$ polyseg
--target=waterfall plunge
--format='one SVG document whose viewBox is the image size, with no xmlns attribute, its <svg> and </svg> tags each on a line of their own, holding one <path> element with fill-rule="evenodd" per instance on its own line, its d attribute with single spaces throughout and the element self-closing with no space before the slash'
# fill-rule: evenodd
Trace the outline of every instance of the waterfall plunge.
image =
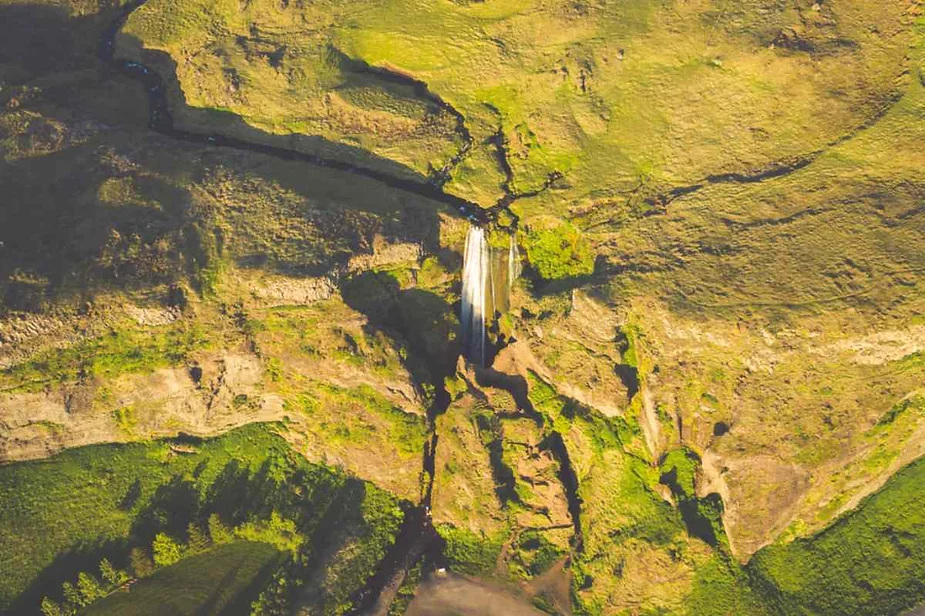
<svg viewBox="0 0 925 616">
<path fill-rule="evenodd" d="M 516 236 L 512 233 L 510 236 L 510 242 L 508 258 L 508 291 L 509 293 L 514 281 L 518 278 L 521 272 L 521 265 L 519 251 L 516 241 Z"/>
<path fill-rule="evenodd" d="M 508 309 L 511 286 L 520 273 L 520 260 L 515 237 L 511 234 L 507 258 L 498 262 L 489 243 L 487 231 L 481 227 L 471 226 L 467 235 L 462 276 L 461 334 L 462 352 L 466 359 L 481 366 L 485 364 L 487 351 L 487 323 L 495 319 L 497 312 Z M 495 279 L 499 276 L 503 278 L 503 284 L 497 284 Z"/>
</svg>

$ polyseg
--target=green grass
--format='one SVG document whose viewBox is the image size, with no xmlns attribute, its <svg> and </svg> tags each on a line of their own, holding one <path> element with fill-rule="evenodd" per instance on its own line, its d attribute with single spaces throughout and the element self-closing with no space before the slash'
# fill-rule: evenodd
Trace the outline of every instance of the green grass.
<svg viewBox="0 0 925 616">
<path fill-rule="evenodd" d="M 248 330 L 259 337 L 267 345 L 273 345 L 275 353 L 296 354 L 323 361 L 344 364 L 349 368 L 362 368 L 368 370 L 375 376 L 386 378 L 399 378 L 402 370 L 400 349 L 396 343 L 383 333 L 365 330 L 358 325 L 347 326 L 338 321 L 349 319 L 351 315 L 347 307 L 334 301 L 328 301 L 319 306 L 305 308 L 301 307 L 275 308 L 262 315 L 253 317 L 248 323 Z M 343 318 L 334 320 L 334 314 Z"/>
<path fill-rule="evenodd" d="M 537 576 L 547 571 L 554 563 L 567 554 L 566 550 L 550 541 L 542 533 L 534 531 L 528 531 L 521 534 L 518 538 L 515 555 L 519 566 L 523 567 L 527 576 Z"/>
<path fill-rule="evenodd" d="M 577 611 L 582 614 L 611 614 L 641 607 L 655 612 L 676 613 L 681 610 L 689 590 L 692 566 L 700 557 L 703 545 L 687 537 L 681 514 L 654 491 L 661 476 L 647 461 L 633 453 L 632 443 L 638 439 L 638 428 L 622 418 L 608 418 L 558 393 L 555 388 L 531 373 L 529 396 L 535 408 L 546 417 L 547 425 L 561 435 L 578 482 L 581 517 L 581 550 L 573 555 L 574 586 L 573 593 Z M 688 483 L 693 469 L 684 464 L 683 480 Z M 670 585 L 657 581 L 665 576 L 677 580 Z M 632 604 L 625 597 L 631 590 Z"/>
<path fill-rule="evenodd" d="M 124 374 L 150 372 L 158 368 L 175 365 L 187 360 L 192 352 L 208 347 L 209 337 L 206 329 L 200 324 L 179 319 L 162 329 L 148 330 L 136 325 L 126 323 L 102 336 L 84 341 L 64 349 L 48 351 L 22 364 L 0 371 L 0 389 L 19 391 L 39 391 L 50 385 L 94 378 L 109 380 Z"/>
<path fill-rule="evenodd" d="M 679 512 L 671 511 L 650 490 L 649 471 L 626 456 L 621 463 L 603 447 L 582 427 L 583 436 L 567 438 L 573 462 L 581 470 L 583 442 L 598 452 L 587 461 L 588 475 L 580 476 L 585 546 L 575 562 L 579 583 L 589 575 L 593 582 L 576 593 L 581 609 L 593 614 L 610 610 L 599 592 L 621 577 L 601 573 L 617 562 L 622 573 L 629 557 L 620 553 L 640 538 L 651 547 L 662 545 L 696 563 L 683 612 L 694 615 L 751 614 L 883 615 L 899 613 L 925 600 L 925 514 L 918 502 L 925 477 L 925 460 L 916 461 L 893 476 L 881 490 L 816 535 L 762 548 L 744 568 L 737 564 L 729 552 L 716 504 L 709 498 L 696 498 L 693 489 L 699 458 L 687 450 L 674 450 L 662 464 L 662 481 L 668 483 L 679 502 Z M 713 554 L 704 558 L 702 550 L 688 552 L 687 542 L 678 540 L 682 518 L 690 535 L 704 538 L 713 548 Z M 622 478 L 612 470 L 602 473 L 608 477 L 606 487 L 599 483 L 601 462 L 608 459 L 611 469 L 624 468 Z M 597 528 L 602 518 L 609 516 L 606 536 Z M 583 425 L 581 417 L 571 419 L 573 430 Z M 667 613 L 679 613 L 683 609 L 677 605 Z M 549 397 L 542 405 L 549 410 Z"/>
<path fill-rule="evenodd" d="M 444 554 L 451 568 L 455 571 L 471 575 L 489 575 L 494 571 L 503 543 L 503 537 L 489 537 L 477 534 L 464 528 L 458 528 L 448 524 L 440 524 L 435 528 L 445 542 Z"/>
<path fill-rule="evenodd" d="M 559 195 L 543 199 L 544 206 L 564 211 L 563 192 L 576 199 L 623 193 L 639 188 L 691 183 L 710 174 L 757 168 L 820 149 L 865 122 L 894 93 L 912 37 L 901 5 L 863 0 L 811 10 L 808 6 L 779 5 L 764 9 L 646 1 L 578 8 L 571 2 L 524 0 L 498 8 L 480 3 L 420 3 L 413 0 L 382 0 L 348 7 L 327 1 L 281 9 L 264 0 L 235 13 L 226 2 L 199 11 L 171 0 L 157 0 L 133 15 L 125 30 L 147 47 L 194 58 L 176 71 L 187 105 L 178 105 L 178 115 L 194 123 L 209 124 L 205 109 L 229 108 L 246 123 L 270 132 L 295 132 L 353 144 L 420 171 L 426 162 L 442 161 L 454 146 L 450 131 L 406 130 L 406 114 L 380 102 L 389 88 L 366 78 L 368 85 L 383 92 L 360 100 L 340 93 L 367 76 L 354 74 L 327 51 L 332 47 L 358 61 L 412 75 L 461 112 L 474 138 L 473 164 L 462 166 L 449 189 L 486 200 L 496 191 L 501 168 L 488 169 L 496 147 L 487 138 L 501 131 L 515 190 L 535 189 L 553 169 L 569 176 Z M 814 48 L 815 54 L 771 42 L 798 23 L 803 44 Z M 137 41 L 124 41 L 124 48 L 135 54 Z M 878 33 L 901 32 L 897 40 Z M 218 48 L 222 54 L 196 53 Z"/>
<path fill-rule="evenodd" d="M 925 512 L 921 504 L 921 490 L 925 482 L 925 460 L 919 460 L 895 474 L 879 492 L 868 498 L 856 509 L 816 535 L 787 544 L 770 546 L 760 551 L 749 564 L 749 568 L 762 583 L 774 588 L 780 610 L 785 614 L 843 615 L 848 616 L 896 614 L 925 601 Z"/>
<path fill-rule="evenodd" d="M 670 474 L 670 486 L 675 493 L 684 498 L 694 498 L 695 479 L 700 460 L 696 454 L 685 449 L 677 449 L 668 453 L 661 462 L 662 481 L 665 482 L 665 475 Z"/>
<path fill-rule="evenodd" d="M 887 472 L 920 426 L 923 354 L 863 366 L 831 344 L 922 323 L 922 33 L 903 3 L 870 0 L 810 3 L 417 2 L 416 0 L 249 4 L 152 1 L 132 17 L 126 31 L 182 60 L 178 75 L 187 104 L 174 107 L 181 125 L 220 126 L 250 139 L 290 133 L 324 137 L 338 154 L 420 178 L 458 148 L 451 120 L 408 89 L 355 72 L 333 52 L 411 73 L 464 114 L 475 148 L 446 189 L 492 203 L 503 180 L 490 136 L 501 132 L 515 189 L 532 189 L 552 169 L 566 173 L 553 189 L 514 205 L 521 214 L 525 254 L 542 279 L 566 279 L 579 293 L 538 299 L 529 326 L 515 329 L 559 382 L 609 384 L 564 374 L 576 362 L 610 367 L 617 354 L 601 343 L 592 359 L 571 330 L 567 348 L 554 337 L 584 317 L 576 297 L 590 291 L 581 279 L 598 264 L 594 293 L 621 320 L 630 311 L 623 360 L 646 382 L 659 410 L 666 452 L 664 469 L 653 469 L 635 422 L 639 403 L 626 409 L 627 421 L 582 412 L 555 392 L 535 404 L 565 441 L 580 479 L 586 551 L 575 559 L 584 584 L 576 593 L 585 609 L 676 612 L 689 586 L 690 614 L 882 613 L 921 596 L 920 522 L 907 469 L 856 512 L 825 528 L 851 498 Z M 28 19 L 6 19 L 9 1 L 1 1 L 0 36 L 22 53 L 2 57 L 4 111 L 0 117 L 10 207 L 0 214 L 5 266 L 0 266 L 6 309 L 55 306 L 68 286 L 82 305 L 100 289 L 85 283 L 91 271 L 115 290 L 160 294 L 184 260 L 224 250 L 229 270 L 213 281 L 214 268 L 200 271 L 202 286 L 215 289 L 207 301 L 239 301 L 223 285 L 226 273 L 318 275 L 339 266 L 376 237 L 410 236 L 428 247 L 451 225 L 440 224 L 434 205 L 366 181 L 245 154 L 212 157 L 193 147 L 172 147 L 145 131 L 143 94 L 119 79 L 101 81 L 93 58 L 101 19 L 65 19 L 57 14 L 91 15 L 99 6 L 86 0 L 41 2 Z M 163 444 L 70 453 L 47 462 L 0 468 L 0 603 L 11 601 L 38 573 L 97 559 L 99 542 L 133 540 L 134 526 L 156 491 L 179 475 L 201 493 L 225 453 L 173 454 Z M 745 571 L 684 534 L 684 518 L 656 494 L 660 471 L 677 471 L 675 495 L 692 502 L 692 460 L 678 451 L 682 422 L 685 443 L 699 451 L 713 449 L 736 469 L 758 452 L 798 466 L 813 478 L 809 489 L 793 496 L 799 510 L 780 543 L 762 551 Z M 395 415 L 367 392 L 316 388 L 315 381 L 286 392 L 294 412 L 325 412 L 314 453 L 351 461 L 366 456 L 382 485 L 403 468 L 414 468 L 407 483 L 416 488 L 418 421 Z M 184 360 L 201 342 L 122 330 L 0 375 L 0 388 L 27 391 L 86 376 L 111 378 Z M 339 368 L 397 375 L 399 345 L 349 332 L 359 352 L 334 328 L 354 318 L 325 306 L 306 321 L 279 318 L 279 329 L 255 334 L 272 374 L 309 373 L 298 360 L 313 356 Z M 775 179 L 748 184 L 712 183 L 666 204 L 653 196 L 716 173 L 754 171 L 826 147 L 870 119 L 907 85 L 907 95 L 871 127 L 821 154 L 814 163 Z M 763 475 L 742 477 L 728 486 L 739 507 L 734 546 L 760 546 L 773 527 L 762 514 Z M 449 304 L 406 302 L 402 319 L 415 327 L 431 315 L 448 315 L 418 347 L 445 351 L 455 326 Z M 389 530 L 364 547 L 356 567 L 343 566 L 344 589 L 358 581 L 386 546 Z M 268 339 L 286 330 L 326 326 L 319 336 L 291 337 L 301 353 L 274 353 Z M 488 564 L 477 532 L 451 542 L 460 562 Z M 797 23 L 812 52 L 770 42 Z M 459 241 L 440 241 L 440 263 L 451 274 Z M 125 512 L 119 504 L 139 479 L 141 499 Z M 134 430 L 132 409 L 116 411 L 125 432 Z M 713 523 L 718 511 L 696 499 L 697 511 Z M 733 426 L 714 441 L 711 426 L 719 420 Z M 49 566 L 75 544 L 78 554 Z M 382 505 L 387 530 L 397 517 Z M 199 249 L 176 251 L 190 237 Z"/>
<path fill-rule="evenodd" d="M 384 492 L 326 468 L 310 464 L 292 452 L 273 426 L 255 424 L 213 439 L 172 447 L 169 441 L 123 445 L 101 445 L 68 450 L 50 459 L 0 467 L 0 526 L 9 530 L 0 537 L 0 558 L 4 564 L 4 575 L 0 577 L 0 610 L 15 609 L 15 613 L 34 614 L 43 595 L 54 595 L 62 582 L 74 579 L 78 571 L 94 571 L 103 555 L 123 567 L 130 547 L 149 548 L 155 532 L 165 532 L 184 541 L 189 523 L 204 525 L 206 517 L 216 512 L 226 524 L 239 527 L 236 535 L 261 539 L 268 537 L 264 521 L 282 517 L 275 526 L 289 528 L 283 518 L 294 521 L 299 538 L 284 541 L 300 553 L 300 561 L 317 568 L 313 557 L 323 560 L 327 567 L 341 567 L 327 574 L 332 582 L 324 600 L 340 603 L 369 576 L 397 531 L 402 515 L 395 498 Z"/>
<path fill-rule="evenodd" d="M 315 382 L 302 393 L 292 398 L 287 408 L 300 413 L 311 419 L 317 420 L 317 428 L 325 441 L 333 445 L 366 445 L 376 442 L 389 443 L 405 459 L 421 455 L 425 439 L 424 417 L 402 411 L 369 386 L 363 385 L 353 388 L 346 388 Z M 335 416 L 330 415 L 333 408 L 341 411 Z"/>
<path fill-rule="evenodd" d="M 366 325 L 362 315 L 340 301 L 333 298 L 310 306 L 279 307 L 251 312 L 246 328 L 256 338 L 263 356 L 268 359 L 269 387 L 283 398 L 286 411 L 310 439 L 313 450 L 335 456 L 351 471 L 407 498 L 419 493 L 419 473 L 412 461 L 420 460 L 426 433 L 423 408 L 428 402 L 426 390 L 407 368 L 408 349 L 402 338 L 389 329 L 372 328 Z M 422 391 L 420 398 L 408 398 L 403 392 Z"/>
<path fill-rule="evenodd" d="M 195 455 L 174 455 L 166 443 L 93 446 L 68 450 L 47 460 L 14 464 L 0 467 L 0 526 L 16 531 L 4 533 L 0 541 L 0 553 L 10 569 L 0 579 L 0 606 L 8 606 L 40 572 L 69 550 L 82 545 L 91 547 L 128 538 L 137 517 L 153 499 L 159 488 L 168 484 L 172 477 L 190 475 L 203 464 L 196 481 L 203 491 L 213 482 L 225 466 L 234 460 L 245 468 L 255 470 L 270 457 L 284 454 L 284 444 L 265 427 L 253 426 L 204 443 Z M 123 501 L 136 489 L 139 495 L 134 502 Z M 132 488 L 137 481 L 140 488 Z"/>
<path fill-rule="evenodd" d="M 583 548 L 574 558 L 577 610 L 590 614 L 618 613 L 629 606 L 621 602 L 625 589 L 632 588 L 634 598 L 654 613 L 704 615 L 836 614 L 896 614 L 924 600 L 925 587 L 920 582 L 925 561 L 922 510 L 916 503 L 925 472 L 925 460 L 914 463 L 893 477 L 882 490 L 826 529 L 806 539 L 773 545 L 760 550 L 746 567 L 741 566 L 731 554 L 722 521 L 722 505 L 715 494 L 700 498 L 694 490 L 701 460 L 695 452 L 682 447 L 665 454 L 658 471 L 625 449 L 633 431 L 610 424 L 597 414 L 556 393 L 555 389 L 531 374 L 530 399 L 563 436 L 578 477 L 582 516 Z M 658 481 L 670 488 L 676 504 L 672 507 L 653 492 Z M 915 407 L 915 398 L 884 415 L 883 422 L 894 421 L 906 409 Z M 653 582 L 651 576 L 672 576 L 673 583 Z"/>
<path fill-rule="evenodd" d="M 388 616 L 404 616 L 407 610 L 408 606 L 413 600 L 423 574 L 422 565 L 419 563 L 407 571 L 406 575 L 396 594 L 395 598 L 389 607 Z"/>
<path fill-rule="evenodd" d="M 747 574 L 738 563 L 728 557 L 718 554 L 701 564 L 696 569 L 690 595 L 687 599 L 687 613 L 691 616 L 736 616 L 740 614 L 751 616 L 774 616 L 778 611 L 771 602 L 754 587 Z"/>
<path fill-rule="evenodd" d="M 363 493 L 356 508 L 347 511 L 346 515 L 336 512 L 332 513 L 327 532 L 344 532 L 344 525 L 349 529 L 360 529 L 351 531 L 343 549 L 327 567 L 324 578 L 325 597 L 323 603 L 324 615 L 340 615 L 354 612 L 356 607 L 351 601 L 351 597 L 376 571 L 394 541 L 404 515 L 393 496 L 385 491 L 374 488 L 370 485 Z"/>
<path fill-rule="evenodd" d="M 118 592 L 90 606 L 85 613 L 89 616 L 125 616 L 161 614 L 168 615 L 247 614 L 256 589 L 264 582 L 268 572 L 278 564 L 281 554 L 270 544 L 247 541 L 238 541 L 213 548 L 204 553 L 187 558 L 174 565 L 163 568 L 132 586 L 129 591 Z"/>
<path fill-rule="evenodd" d="M 925 586 L 921 581 L 925 572 L 925 515 L 919 504 L 922 483 L 925 478 L 925 460 L 919 460 L 901 470 L 879 491 L 823 530 L 807 538 L 772 545 L 761 549 L 744 568 L 727 556 L 719 554 L 697 568 L 687 613 L 692 615 L 717 616 L 735 614 L 770 614 L 831 616 L 890 615 L 903 613 L 925 601 Z"/>
<path fill-rule="evenodd" d="M 305 140 L 296 147 L 349 157 L 367 157 L 367 164 L 376 165 L 376 157 L 401 163 L 409 175 L 426 176 L 432 168 L 440 169 L 462 144 L 455 130 L 456 119 L 405 84 L 397 84 L 363 70 L 362 65 L 341 53 L 326 28 L 305 29 L 305 23 L 323 24 L 330 19 L 344 18 L 344 7 L 328 2 L 296 11 L 259 6 L 239 12 L 227 3 L 191 5 L 176 3 L 141 9 L 135 13 L 120 46 L 130 53 L 136 53 L 137 37 L 148 47 L 172 52 L 188 45 L 206 44 L 215 36 L 227 50 L 228 67 L 217 61 L 209 73 L 189 74 L 179 69 L 184 104 L 175 105 L 177 121 L 198 127 L 213 124 L 247 137 L 295 134 L 322 137 L 327 143 Z M 252 39 L 249 35 L 251 22 L 273 30 L 275 36 Z"/>
<path fill-rule="evenodd" d="M 527 261 L 543 280 L 554 280 L 591 274 L 594 270 L 594 255 L 590 245 L 578 229 L 567 223 L 543 221 L 535 221 L 526 231 L 524 239 Z"/>
</svg>

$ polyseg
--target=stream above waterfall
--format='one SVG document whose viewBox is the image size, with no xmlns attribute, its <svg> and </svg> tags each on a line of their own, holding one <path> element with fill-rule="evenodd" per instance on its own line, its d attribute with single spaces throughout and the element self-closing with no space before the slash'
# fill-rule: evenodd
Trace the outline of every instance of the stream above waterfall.
<svg viewBox="0 0 925 616">
<path fill-rule="evenodd" d="M 483 225 L 497 225 L 502 217 L 510 229 L 516 228 L 518 218 L 508 207 L 518 196 L 507 194 L 492 207 L 485 207 L 443 191 L 441 182 L 434 184 L 397 176 L 387 172 L 337 159 L 288 148 L 253 142 L 219 133 L 203 133 L 177 128 L 171 113 L 165 81 L 156 71 L 139 62 L 116 57 L 116 37 L 132 12 L 145 4 L 148 0 L 133 0 L 122 7 L 116 17 L 103 32 L 98 48 L 99 58 L 120 72 L 144 85 L 148 101 L 148 125 L 151 130 L 174 139 L 206 146 L 225 147 L 254 152 L 286 160 L 292 160 L 372 179 L 395 189 L 414 194 L 446 205 L 474 224 Z M 410 78 L 404 78 L 411 85 L 420 91 L 422 83 Z M 447 104 L 432 94 L 432 99 L 442 106 Z M 369 71 L 380 75 L 381 71 L 370 67 Z M 402 79 L 400 75 L 392 75 L 391 79 Z"/>
<path fill-rule="evenodd" d="M 245 140 L 217 133 L 202 133 L 179 128 L 175 125 L 168 100 L 168 89 L 163 77 L 140 62 L 116 58 L 114 40 L 132 12 L 145 4 L 146 0 L 133 0 L 121 8 L 116 16 L 103 32 L 98 48 L 99 58 L 120 73 L 143 84 L 147 95 L 149 129 L 169 138 L 206 147 L 221 147 L 252 152 L 290 161 L 295 161 L 375 180 L 391 188 L 426 198 L 446 206 L 470 222 L 463 272 L 462 333 L 464 356 L 480 368 L 491 360 L 490 329 L 497 326 L 498 316 L 509 310 L 511 285 L 520 274 L 520 258 L 515 235 L 519 218 L 508 208 L 512 202 L 523 195 L 508 193 L 493 206 L 487 208 L 443 191 L 440 185 L 392 175 L 388 172 L 298 150 Z M 394 544 L 365 585 L 351 599 L 359 612 L 376 611 L 390 602 L 409 568 L 425 557 L 432 566 L 442 567 L 443 542 L 431 523 L 430 498 L 435 473 L 434 460 L 438 439 L 435 428 L 435 418 L 449 407 L 449 398 L 443 386 L 444 374 L 435 375 L 436 400 L 427 415 L 430 433 L 423 453 L 421 502 L 407 506 L 404 521 Z M 506 233 L 506 246 L 491 245 L 494 233 Z"/>
</svg>

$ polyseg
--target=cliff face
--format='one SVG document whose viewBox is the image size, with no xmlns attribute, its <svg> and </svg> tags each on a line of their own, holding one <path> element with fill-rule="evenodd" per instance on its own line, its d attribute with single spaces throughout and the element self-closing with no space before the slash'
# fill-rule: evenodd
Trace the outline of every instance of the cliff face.
<svg viewBox="0 0 925 616">
<path fill-rule="evenodd" d="M 899 2 L 747 3 L 732 9 L 706 3 L 431 3 L 411 13 L 398 1 L 207 7 L 152 0 L 129 15 L 115 57 L 144 62 L 160 74 L 173 124 L 148 123 L 152 92 L 94 54 L 117 13 L 75 3 L 27 5 L 0 0 L 0 37 L 26 46 L 0 61 L 0 462 L 42 458 L 69 447 L 177 434 L 214 435 L 251 422 L 282 421 L 291 447 L 417 503 L 427 496 L 453 568 L 523 581 L 523 591 L 551 603 L 607 613 L 690 610 L 714 570 L 731 571 L 764 547 L 816 535 L 925 453 L 925 314 L 923 230 L 925 106 L 920 9 Z M 467 222 L 456 207 L 490 207 L 500 226 L 514 226 L 525 268 L 507 311 L 490 324 L 494 353 L 484 369 L 457 363 L 459 284 Z M 19 31 L 24 19 L 33 25 L 28 43 Z"/>
</svg>

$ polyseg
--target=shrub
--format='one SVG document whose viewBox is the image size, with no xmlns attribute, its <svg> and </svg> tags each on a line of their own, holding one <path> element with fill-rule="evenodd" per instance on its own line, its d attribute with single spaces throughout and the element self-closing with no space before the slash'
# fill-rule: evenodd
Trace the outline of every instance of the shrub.
<svg viewBox="0 0 925 616">
<path fill-rule="evenodd" d="M 81 605 L 88 605 L 103 596 L 104 592 L 98 579 L 90 573 L 82 572 L 78 574 L 77 589 L 81 599 Z"/>
<path fill-rule="evenodd" d="M 129 577 L 126 572 L 114 568 L 108 559 L 104 558 L 100 563 L 100 570 L 103 582 L 107 586 L 111 589 L 118 587 L 128 581 Z"/>
<path fill-rule="evenodd" d="M 144 578 L 154 572 L 154 564 L 148 554 L 144 549 L 136 547 L 131 550 L 130 555 L 130 567 L 136 578 Z"/>
<path fill-rule="evenodd" d="M 180 560 L 181 556 L 181 550 L 180 545 L 164 533 L 158 533 L 154 539 L 152 547 L 154 563 L 159 567 L 170 565 Z"/>
<path fill-rule="evenodd" d="M 550 222 L 544 221 L 533 225 L 527 232 L 525 245 L 527 258 L 531 266 L 542 279 L 553 280 L 592 274 L 594 270 L 594 256 L 591 246 L 578 229 L 569 223 L 560 221 Z"/>
<path fill-rule="evenodd" d="M 453 569 L 466 574 L 475 575 L 488 572 L 494 568 L 503 544 L 502 537 L 491 538 L 476 534 L 466 529 L 456 527 L 446 524 L 441 524 L 436 529 L 446 542 L 445 555 Z"/>
<path fill-rule="evenodd" d="M 41 609 L 43 616 L 64 616 L 65 612 L 60 605 L 47 597 L 42 600 Z"/>
<path fill-rule="evenodd" d="M 209 534 L 213 543 L 218 544 L 229 543 L 233 538 L 233 533 L 228 527 L 224 525 L 218 515 L 213 513 L 209 516 L 208 521 Z"/>
</svg>

